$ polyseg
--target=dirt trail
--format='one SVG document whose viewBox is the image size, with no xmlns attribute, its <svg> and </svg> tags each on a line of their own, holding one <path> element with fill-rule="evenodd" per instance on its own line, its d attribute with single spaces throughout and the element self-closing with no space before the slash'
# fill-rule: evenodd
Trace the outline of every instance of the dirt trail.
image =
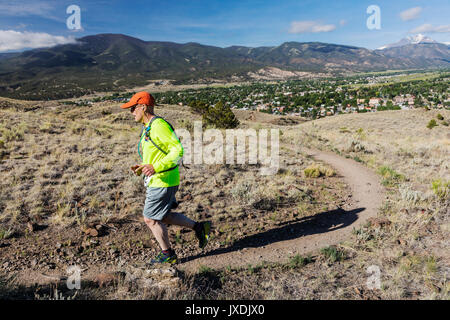
<svg viewBox="0 0 450 320">
<path fill-rule="evenodd" d="M 291 225 L 280 227 L 280 231 L 286 232 L 288 229 L 289 236 L 284 239 L 271 241 L 264 238 L 264 233 L 258 237 L 262 240 L 259 245 L 241 245 L 234 248 L 219 249 L 208 252 L 203 256 L 193 257 L 178 264 L 177 268 L 188 271 L 196 271 L 201 266 L 206 266 L 211 268 L 218 269 L 228 266 L 234 267 L 260 264 L 264 261 L 269 262 L 287 262 L 290 257 L 296 254 L 305 254 L 316 251 L 321 248 L 341 242 L 349 238 L 353 228 L 357 228 L 366 222 L 368 218 L 375 217 L 384 199 L 384 191 L 379 182 L 379 177 L 372 171 L 353 160 L 345 158 L 333 153 L 312 149 L 301 148 L 301 150 L 305 155 L 312 156 L 315 160 L 325 162 L 331 166 L 340 174 L 351 189 L 352 199 L 349 205 L 338 210 L 319 213 L 312 217 Z"/>
</svg>

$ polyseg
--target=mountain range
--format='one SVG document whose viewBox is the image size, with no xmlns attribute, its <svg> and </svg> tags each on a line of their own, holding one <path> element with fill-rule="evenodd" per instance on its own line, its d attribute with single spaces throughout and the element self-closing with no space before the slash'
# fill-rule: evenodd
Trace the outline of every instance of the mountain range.
<svg viewBox="0 0 450 320">
<path fill-rule="evenodd" d="M 301 71 L 333 74 L 396 69 L 449 68 L 450 64 L 450 53 L 449 46 L 425 37 L 410 38 L 375 50 L 352 46 L 315 42 L 286 42 L 278 46 L 255 47 L 235 46 L 223 48 L 193 43 L 180 44 L 172 42 L 146 41 L 120 34 L 98 34 L 77 39 L 77 43 L 37 49 L 16 53 L 0 54 L 0 96 L 31 99 L 56 98 L 66 98 L 96 91 L 117 90 L 147 83 L 151 79 L 172 79 L 178 82 L 201 81 L 216 79 L 249 79 L 250 73 L 266 68 L 273 67 L 288 71 Z"/>
</svg>

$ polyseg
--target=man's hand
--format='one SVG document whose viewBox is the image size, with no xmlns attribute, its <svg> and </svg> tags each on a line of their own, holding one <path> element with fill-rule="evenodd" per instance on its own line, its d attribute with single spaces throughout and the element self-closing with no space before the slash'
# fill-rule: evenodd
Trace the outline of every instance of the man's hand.
<svg viewBox="0 0 450 320">
<path fill-rule="evenodd" d="M 146 164 L 144 165 L 140 165 L 138 169 L 137 170 L 141 169 L 143 174 L 147 176 L 150 176 L 154 174 L 155 172 L 155 171 L 152 164 Z"/>
<path fill-rule="evenodd" d="M 143 170 L 142 166 L 138 165 L 135 165 L 131 167 L 131 169 L 135 175 L 136 174 L 138 176 L 140 176 L 142 172 L 142 168 Z"/>
</svg>

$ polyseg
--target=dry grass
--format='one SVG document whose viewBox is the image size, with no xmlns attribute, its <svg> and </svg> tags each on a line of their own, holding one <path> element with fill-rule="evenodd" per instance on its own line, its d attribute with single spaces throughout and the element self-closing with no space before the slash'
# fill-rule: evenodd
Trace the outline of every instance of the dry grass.
<svg viewBox="0 0 450 320">
<path fill-rule="evenodd" d="M 410 111 L 393 111 L 364 114 L 353 114 L 321 119 L 303 124 L 296 128 L 300 133 L 292 131 L 284 135 L 286 140 L 296 139 L 300 143 L 311 145 L 323 150 L 330 150 L 362 163 L 376 171 L 381 177 L 382 184 L 388 188 L 388 198 L 379 214 L 380 218 L 386 219 L 390 222 L 377 227 L 368 225 L 355 231 L 356 242 L 349 242 L 348 246 L 358 253 L 356 263 L 377 265 L 382 269 L 383 297 L 390 299 L 418 298 L 427 299 L 448 299 L 449 295 L 448 268 L 450 257 L 448 253 L 449 198 L 450 164 L 450 133 L 446 125 L 438 125 L 431 129 L 427 128 L 428 121 L 436 118 L 438 123 L 450 117 L 450 111 L 446 110 L 439 111 L 440 118 L 437 111 L 413 110 Z"/>
<path fill-rule="evenodd" d="M 121 252 L 120 258 L 129 261 L 148 259 L 158 248 L 150 233 L 140 221 L 145 192 L 142 179 L 131 174 L 129 168 L 139 160 L 136 150 L 140 128 L 129 114 L 120 110 L 118 105 L 98 104 L 88 107 L 70 107 L 48 101 L 24 113 L 20 104 L 10 104 L 0 110 L 1 145 L 2 159 L 1 164 L 0 224 L 6 243 L 0 263 L 0 268 L 12 274 L 21 270 L 41 269 L 48 273 L 48 264 L 65 271 L 68 261 L 74 261 L 82 266 L 117 263 L 119 258 L 114 252 Z M 212 250 L 229 246 L 242 239 L 322 211 L 335 209 L 340 202 L 346 185 L 328 169 L 328 177 L 308 178 L 303 171 L 315 162 L 302 156 L 299 151 L 282 146 L 279 172 L 274 176 L 260 176 L 258 165 L 189 165 L 189 170 L 181 170 L 181 185 L 177 197 L 181 201 L 179 211 L 196 220 L 212 220 L 215 227 L 208 246 Z M 211 276 L 205 271 L 183 277 L 183 293 L 150 290 L 143 295 L 141 291 L 121 286 L 80 295 L 98 298 L 198 298 L 229 297 L 233 286 L 223 287 L 214 279 L 212 288 L 203 290 Z M 193 233 L 170 227 L 170 238 L 180 257 L 199 254 Z M 157 113 L 167 119 L 177 128 L 193 129 L 192 124 L 198 117 L 176 106 L 163 106 L 157 109 Z M 111 233 L 97 240 L 87 238 L 81 231 L 94 223 L 111 225 Z M 241 118 L 242 128 L 270 126 L 271 119 L 265 115 L 263 124 Z M 49 226 L 44 232 L 28 231 L 28 223 Z M 248 269 L 232 271 L 246 281 Z M 260 288 L 255 288 L 253 293 L 247 291 L 248 296 L 261 296 Z M 30 257 L 36 258 L 38 264 L 33 266 Z M 253 267 L 251 276 L 261 270 Z M 54 293 L 50 292 L 43 297 L 52 298 Z M 241 292 L 231 295 L 237 297 L 245 292 Z M 60 249 L 54 250 L 58 242 Z"/>
<path fill-rule="evenodd" d="M 191 274 L 182 274 L 180 287 L 172 289 L 141 290 L 121 283 L 105 288 L 87 288 L 77 296 L 98 299 L 403 299 L 445 299 L 449 297 L 448 270 L 448 235 L 450 231 L 448 214 L 449 148 L 448 128 L 436 116 L 435 111 L 386 112 L 329 117 L 291 127 L 272 125 L 281 129 L 281 167 L 276 176 L 261 176 L 255 165 L 190 165 L 190 170 L 181 170 L 182 182 L 177 198 L 183 200 L 179 209 L 193 219 L 211 219 L 215 227 L 209 245 L 213 249 L 229 246 L 240 239 L 272 229 L 279 225 L 325 210 L 335 209 L 346 194 L 345 186 L 332 169 L 302 156 L 292 145 L 306 144 L 333 151 L 361 162 L 378 172 L 389 191 L 389 196 L 378 216 L 389 222 L 368 224 L 354 231 L 354 237 L 336 247 L 324 248 L 312 257 L 293 256 L 286 264 L 263 264 L 238 268 L 233 266 L 220 270 L 202 268 Z M 99 244 L 90 242 L 83 253 L 74 255 L 80 265 L 117 263 L 116 249 L 121 252 L 121 260 L 146 259 L 158 248 L 143 225 L 130 222 L 140 219 L 145 190 L 141 178 L 133 176 L 128 168 L 138 161 L 136 145 L 139 128 L 127 113 L 118 111 L 118 105 L 99 104 L 91 107 L 68 107 L 52 102 L 42 104 L 35 110 L 30 103 L 25 107 L 9 102 L 0 111 L 0 188 L 0 235 L 6 242 L 14 240 L 14 245 L 1 249 L 5 254 L 0 261 L 0 269 L 7 260 L 16 268 L 32 270 L 29 256 L 37 257 L 56 264 L 56 268 L 65 268 L 68 260 L 58 260 L 54 247 L 56 240 L 69 250 L 73 241 L 84 247 L 87 240 L 79 234 L 79 228 L 93 222 L 106 224 L 113 222 L 118 231 L 99 239 Z M 195 116 L 174 106 L 165 106 L 156 110 L 178 128 L 184 127 L 191 130 Z M 170 237 L 181 257 L 196 254 L 194 234 L 171 228 Z M 381 270 L 381 288 L 376 290 L 366 289 L 367 267 L 377 265 Z M 24 233 L 28 221 L 49 225 L 50 240 L 39 233 Z M 243 116 L 240 120 L 243 128 L 263 128 L 273 121 L 265 118 L 261 124 Z M 432 117 L 439 125 L 429 130 L 426 126 Z M 439 111 L 446 120 L 450 115 L 448 111 Z M 11 274 L 19 269 L 7 270 Z"/>
</svg>

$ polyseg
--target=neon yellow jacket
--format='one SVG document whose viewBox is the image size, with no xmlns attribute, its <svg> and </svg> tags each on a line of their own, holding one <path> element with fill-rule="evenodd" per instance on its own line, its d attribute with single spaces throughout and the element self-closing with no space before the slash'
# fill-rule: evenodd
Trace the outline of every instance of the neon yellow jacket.
<svg viewBox="0 0 450 320">
<path fill-rule="evenodd" d="M 151 127 L 147 134 L 151 134 L 151 139 L 155 142 L 157 146 L 168 153 L 166 154 L 160 151 L 146 136 L 146 130 L 142 132 L 140 142 L 142 146 L 142 164 L 152 164 L 156 173 L 149 177 L 144 176 L 145 185 L 148 187 L 167 187 L 179 185 L 180 178 L 178 165 L 174 170 L 164 171 L 176 166 L 183 155 L 184 151 L 182 144 L 167 122 L 161 118 L 157 118 L 152 122 Z M 144 124 L 146 129 L 149 126 L 150 121 Z"/>
</svg>

